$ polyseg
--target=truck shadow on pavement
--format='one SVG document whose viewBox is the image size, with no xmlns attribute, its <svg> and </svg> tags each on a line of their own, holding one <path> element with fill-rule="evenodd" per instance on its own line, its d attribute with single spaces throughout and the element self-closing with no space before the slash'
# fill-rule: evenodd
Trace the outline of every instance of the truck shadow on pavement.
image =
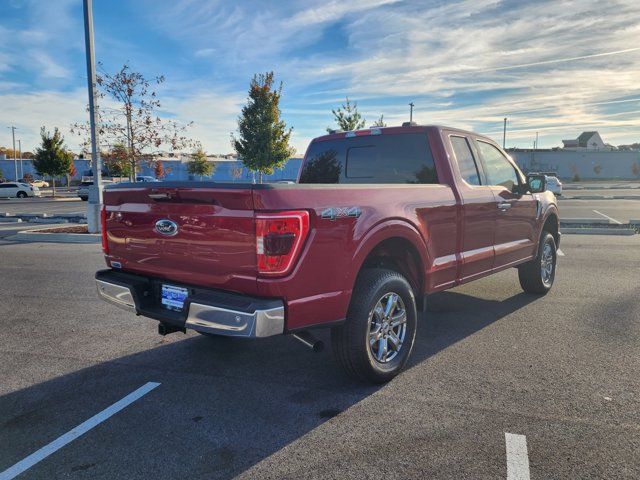
<svg viewBox="0 0 640 480">
<path fill-rule="evenodd" d="M 230 478 L 243 472 L 386 386 L 355 384 L 341 372 L 328 351 L 316 355 L 291 338 L 277 337 L 253 341 L 190 335 L 163 341 L 158 337 L 159 346 L 78 370 L 0 397 L 0 472 L 149 381 L 161 382 L 158 388 L 29 470 L 28 478 L 56 478 L 70 475 L 75 478 Z M 429 309 L 419 325 L 416 346 L 409 368 L 415 368 L 435 354 L 535 300 L 534 296 L 518 294 L 501 301 L 486 300 L 455 292 L 444 292 L 430 297 Z M 293 478 L 304 472 L 304 459 L 300 459 L 299 470 L 292 472 Z M 105 336 L 101 342 L 117 341 L 117 336 Z"/>
</svg>

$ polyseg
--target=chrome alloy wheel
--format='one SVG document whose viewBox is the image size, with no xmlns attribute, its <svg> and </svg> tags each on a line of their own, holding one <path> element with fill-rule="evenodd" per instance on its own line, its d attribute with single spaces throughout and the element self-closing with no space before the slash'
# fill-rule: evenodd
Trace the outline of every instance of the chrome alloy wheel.
<svg viewBox="0 0 640 480">
<path fill-rule="evenodd" d="M 407 313 L 401 297 L 397 293 L 389 292 L 379 299 L 375 306 L 369 315 L 369 346 L 371 355 L 380 363 L 388 363 L 396 357 L 402 348 L 407 329 Z"/>
<path fill-rule="evenodd" d="M 541 278 L 544 285 L 549 286 L 552 284 L 553 279 L 554 259 L 554 255 L 552 246 L 548 241 L 543 247 L 541 258 Z"/>
</svg>

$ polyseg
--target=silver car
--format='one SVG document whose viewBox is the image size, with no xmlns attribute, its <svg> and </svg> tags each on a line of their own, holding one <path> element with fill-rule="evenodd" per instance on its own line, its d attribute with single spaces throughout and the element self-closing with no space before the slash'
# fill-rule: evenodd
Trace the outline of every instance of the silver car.
<svg viewBox="0 0 640 480">
<path fill-rule="evenodd" d="M 82 181 L 78 188 L 77 193 L 77 194 L 80 198 L 83 201 L 87 201 L 89 196 L 89 187 L 93 185 L 93 181 Z M 102 183 L 105 184 L 109 184 L 114 183 L 113 181 L 109 180 L 102 179 Z"/>
</svg>

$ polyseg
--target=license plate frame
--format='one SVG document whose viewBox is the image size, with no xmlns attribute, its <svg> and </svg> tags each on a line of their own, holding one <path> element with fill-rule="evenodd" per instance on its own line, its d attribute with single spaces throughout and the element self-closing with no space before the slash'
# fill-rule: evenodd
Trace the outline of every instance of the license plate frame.
<svg viewBox="0 0 640 480">
<path fill-rule="evenodd" d="M 181 312 L 184 308 L 184 303 L 188 295 L 188 289 L 174 285 L 162 283 L 161 286 L 161 303 L 166 309 Z"/>
</svg>

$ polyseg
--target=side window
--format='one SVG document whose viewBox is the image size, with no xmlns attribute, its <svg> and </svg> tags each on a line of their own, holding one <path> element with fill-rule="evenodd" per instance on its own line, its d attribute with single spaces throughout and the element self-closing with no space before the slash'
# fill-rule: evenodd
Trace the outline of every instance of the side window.
<svg viewBox="0 0 640 480">
<path fill-rule="evenodd" d="M 478 141 L 478 146 L 487 170 L 488 181 L 490 185 L 502 186 L 513 192 L 514 186 L 519 184 L 518 177 L 515 169 L 503 154 L 497 148 L 490 144 L 482 141 Z"/>
<path fill-rule="evenodd" d="M 481 182 L 478 168 L 467 139 L 463 137 L 455 136 L 451 136 L 450 139 L 451 143 L 462 178 L 470 185 L 481 185 Z"/>
</svg>

